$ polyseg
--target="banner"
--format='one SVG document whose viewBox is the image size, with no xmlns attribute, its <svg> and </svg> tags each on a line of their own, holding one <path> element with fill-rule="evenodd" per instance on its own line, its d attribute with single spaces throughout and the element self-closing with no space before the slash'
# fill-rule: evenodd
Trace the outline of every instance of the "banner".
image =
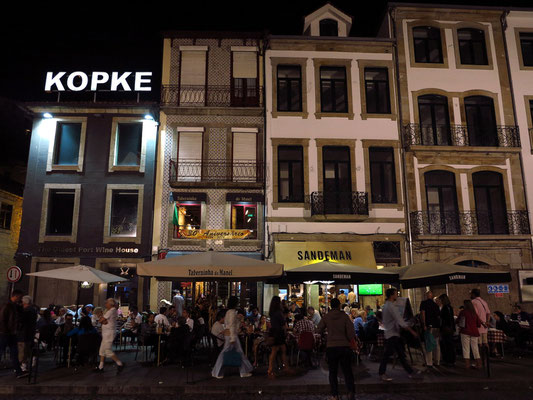
<svg viewBox="0 0 533 400">
<path fill-rule="evenodd" d="M 251 234 L 251 230 L 239 229 L 189 229 L 183 229 L 178 232 L 178 238 L 194 239 L 207 240 L 223 240 L 240 239 L 244 239 Z"/>
</svg>

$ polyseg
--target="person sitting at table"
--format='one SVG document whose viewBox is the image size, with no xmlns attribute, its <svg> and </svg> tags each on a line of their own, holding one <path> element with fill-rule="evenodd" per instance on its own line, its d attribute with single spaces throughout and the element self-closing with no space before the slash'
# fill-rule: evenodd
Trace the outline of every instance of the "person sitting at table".
<svg viewBox="0 0 533 400">
<path fill-rule="evenodd" d="M 179 359 L 185 360 L 187 355 L 191 348 L 192 340 L 192 334 L 188 326 L 184 317 L 179 317 L 177 322 L 174 327 L 171 328 L 167 344 L 168 354 L 168 358 L 171 363 L 175 363 Z"/>
<path fill-rule="evenodd" d="M 361 340 L 364 335 L 363 333 L 364 325 L 366 322 L 366 313 L 365 311 L 362 311 L 358 312 L 357 316 L 353 322 L 355 331 L 356 331 L 356 334 Z"/>
<path fill-rule="evenodd" d="M 254 332 L 255 336 L 252 348 L 254 356 L 254 361 L 253 365 L 255 368 L 258 364 L 258 358 L 257 356 L 259 348 L 263 345 L 271 326 L 267 319 L 265 315 L 262 315 L 259 320 L 255 326 L 255 330 Z"/>
<path fill-rule="evenodd" d="M 159 314 L 155 316 L 154 322 L 158 325 L 160 325 L 164 327 L 164 328 L 168 328 L 170 327 L 170 323 L 166 315 L 167 309 L 166 307 L 161 307 L 160 310 Z"/>
<path fill-rule="evenodd" d="M 258 308 L 254 306 L 249 314 L 247 314 L 246 318 L 251 324 L 255 326 L 259 321 L 261 317 L 261 315 L 259 312 Z"/>
<path fill-rule="evenodd" d="M 321 318 L 320 313 L 311 306 L 310 305 L 307 309 L 308 315 L 308 319 L 310 319 L 316 327 L 320 322 Z"/>
<path fill-rule="evenodd" d="M 167 319 L 168 319 L 170 324 L 173 325 L 171 324 L 177 323 L 177 318 L 178 318 L 176 310 L 176 308 L 174 305 L 170 305 L 166 313 Z"/>
<path fill-rule="evenodd" d="M 194 321 L 191 317 L 191 314 L 190 309 L 186 308 L 183 310 L 182 317 L 186 319 L 186 324 L 188 325 L 191 332 L 193 331 L 194 327 Z"/>
<path fill-rule="evenodd" d="M 157 323 L 155 321 L 155 316 L 151 311 L 148 315 L 146 322 L 141 323 L 140 329 L 140 338 L 142 338 L 144 343 L 144 340 L 148 338 L 150 336 L 155 334 L 156 332 Z"/>
<path fill-rule="evenodd" d="M 55 332 L 56 340 L 59 346 L 62 350 L 61 364 L 66 365 L 67 363 L 69 348 L 69 343 L 73 342 L 67 336 L 68 332 L 74 329 L 73 316 L 72 314 L 65 314 L 65 323 L 58 326 Z"/>
<path fill-rule="evenodd" d="M 511 320 L 515 320 L 519 322 L 529 322 L 529 314 L 526 312 L 521 310 L 521 306 L 517 304 L 513 307 L 513 313 L 511 313 L 510 318 Z"/>
<path fill-rule="evenodd" d="M 59 308 L 59 309 L 55 319 L 54 322 L 57 325 L 61 325 L 65 323 L 65 316 L 68 314 L 67 309 L 68 308 L 63 307 Z"/>
<path fill-rule="evenodd" d="M 375 315 L 369 316 L 368 315 L 367 320 L 363 327 L 361 338 L 361 340 L 369 341 L 373 341 L 377 340 L 377 336 L 379 331 L 381 318 L 382 314 L 379 310 Z"/>
<path fill-rule="evenodd" d="M 300 313 L 301 311 L 296 302 L 291 302 L 289 307 L 290 313 L 292 313 L 294 315 Z"/>
<path fill-rule="evenodd" d="M 225 339 L 224 334 L 225 331 L 224 322 L 226 311 L 221 309 L 216 316 L 216 320 L 211 329 L 211 334 L 216 338 L 215 345 L 218 351 L 217 352 L 221 349 L 224 344 Z"/>
<path fill-rule="evenodd" d="M 295 321 L 293 329 L 293 333 L 297 343 L 299 347 L 301 344 L 301 335 L 304 331 L 313 334 L 314 334 L 315 330 L 315 326 L 309 319 L 305 318 L 303 314 L 300 313 L 295 315 Z M 313 368 L 312 357 L 311 359 L 312 350 L 307 350 L 303 351 L 306 355 L 306 357 L 309 367 Z M 314 335 L 313 340 L 314 342 Z"/>
<path fill-rule="evenodd" d="M 352 323 L 354 323 L 356 318 L 358 317 L 359 311 L 357 308 L 351 308 L 349 314 L 350 319 Z"/>
<path fill-rule="evenodd" d="M 99 321 L 100 319 L 103 315 L 103 307 L 95 307 L 93 311 L 93 315 L 91 316 L 91 320 L 92 324 L 97 330 L 100 334 L 101 332 L 102 325 Z"/>
<path fill-rule="evenodd" d="M 88 359 L 96 360 L 98 354 L 98 350 L 100 346 L 101 338 L 96 328 L 92 325 L 90 316 L 83 316 L 80 320 L 79 326 L 71 330 L 67 333 L 67 337 L 77 336 L 76 351 L 78 355 L 77 361 L 79 365 L 85 365 Z"/>
<path fill-rule="evenodd" d="M 132 341 L 136 338 L 138 333 L 138 329 L 142 322 L 142 317 L 138 312 L 138 308 L 135 306 L 130 306 L 130 313 L 122 329 L 122 337 L 130 337 Z"/>
</svg>

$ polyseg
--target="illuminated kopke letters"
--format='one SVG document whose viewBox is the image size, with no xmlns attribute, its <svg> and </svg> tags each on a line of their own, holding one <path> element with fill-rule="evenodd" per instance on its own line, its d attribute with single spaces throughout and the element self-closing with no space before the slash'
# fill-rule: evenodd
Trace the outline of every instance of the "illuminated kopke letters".
<svg viewBox="0 0 533 400">
<path fill-rule="evenodd" d="M 151 86 L 146 86 L 151 84 L 151 80 L 152 72 L 126 72 L 119 74 L 119 72 L 111 72 L 111 74 L 104 72 L 92 72 L 89 77 L 85 72 L 77 71 L 69 74 L 66 78 L 66 87 L 71 91 L 81 91 L 86 90 L 90 83 L 89 91 L 96 91 L 103 88 L 103 85 L 106 85 L 105 90 L 117 91 L 120 86 L 123 91 L 151 91 Z M 58 91 L 66 91 L 63 80 L 67 72 L 47 72 L 45 86 L 45 91 L 51 91 L 54 87 Z M 127 79 L 133 77 L 133 90 Z"/>
</svg>

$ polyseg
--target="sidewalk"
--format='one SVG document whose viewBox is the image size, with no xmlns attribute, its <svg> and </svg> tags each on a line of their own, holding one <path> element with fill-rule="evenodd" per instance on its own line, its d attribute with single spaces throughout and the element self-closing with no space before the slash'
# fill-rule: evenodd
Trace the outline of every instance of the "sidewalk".
<svg viewBox="0 0 533 400">
<path fill-rule="evenodd" d="M 106 371 L 102 374 L 95 374 L 89 367 L 73 368 L 56 368 L 51 354 L 46 354 L 41 358 L 40 371 L 36 385 L 29 385 L 27 379 L 15 379 L 10 371 L 6 369 L 0 370 L 0 396 L 21 396 L 28 395 L 69 396 L 123 395 L 134 396 L 147 395 L 156 396 L 181 394 L 185 395 L 204 394 L 208 395 L 257 394 L 274 394 L 278 395 L 299 394 L 329 394 L 328 371 L 323 358 L 319 369 L 307 371 L 301 368 L 296 376 L 283 376 L 273 380 L 267 379 L 266 366 L 260 366 L 251 378 L 240 378 L 236 371 L 232 371 L 222 380 L 211 378 L 209 366 L 205 363 L 189 368 L 189 380 L 193 383 L 187 383 L 187 371 L 175 365 L 156 366 L 143 364 L 134 360 L 135 351 L 124 351 L 117 354 L 126 364 L 124 371 L 117 377 L 114 364 L 106 364 Z M 443 392 L 467 390 L 514 388 L 522 388 L 526 390 L 533 387 L 533 358 L 514 358 L 509 356 L 504 359 L 491 359 L 492 377 L 487 379 L 484 371 L 474 370 L 465 370 L 460 361 L 454 369 L 441 367 L 435 371 L 424 372 L 422 381 L 414 381 L 407 378 L 406 374 L 399 365 L 388 365 L 387 374 L 395 380 L 389 383 L 378 381 L 378 362 L 364 359 L 360 365 L 353 367 L 356 378 L 357 393 Z M 421 360 L 415 358 L 415 368 L 422 369 Z"/>
</svg>

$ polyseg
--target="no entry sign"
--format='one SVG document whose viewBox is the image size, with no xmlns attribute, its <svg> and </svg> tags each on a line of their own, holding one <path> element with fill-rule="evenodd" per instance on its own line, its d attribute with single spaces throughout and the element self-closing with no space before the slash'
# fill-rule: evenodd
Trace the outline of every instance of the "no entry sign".
<svg viewBox="0 0 533 400">
<path fill-rule="evenodd" d="M 17 282 L 21 279 L 22 275 L 22 270 L 17 266 L 11 266 L 7 271 L 7 278 L 8 282 L 12 283 L 16 283 Z"/>
</svg>

